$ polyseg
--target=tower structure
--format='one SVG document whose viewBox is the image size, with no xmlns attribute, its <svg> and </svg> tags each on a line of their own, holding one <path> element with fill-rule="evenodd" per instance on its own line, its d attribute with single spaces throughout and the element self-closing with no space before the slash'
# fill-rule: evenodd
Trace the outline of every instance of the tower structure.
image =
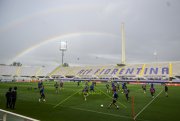
<svg viewBox="0 0 180 121">
<path fill-rule="evenodd" d="M 121 54 L 122 52 L 121 57 L 121 64 L 124 65 L 126 64 L 126 60 L 125 49 L 125 44 L 126 46 L 125 41 L 125 33 L 124 28 L 124 24 L 123 22 L 121 26 L 122 40 L 122 50 Z"/>
</svg>

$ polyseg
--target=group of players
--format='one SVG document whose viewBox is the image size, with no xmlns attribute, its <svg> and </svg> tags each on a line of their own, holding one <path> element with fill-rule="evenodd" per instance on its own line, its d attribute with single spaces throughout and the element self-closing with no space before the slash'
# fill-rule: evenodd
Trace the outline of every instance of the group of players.
<svg viewBox="0 0 180 121">
<path fill-rule="evenodd" d="M 123 90 L 120 92 L 124 93 L 127 100 L 129 103 L 129 92 L 130 92 L 128 88 L 127 87 L 126 83 L 122 83 L 122 87 L 120 90 L 120 86 L 118 81 L 117 83 L 111 82 L 111 89 L 109 83 L 106 83 L 106 87 L 107 93 L 113 92 L 112 102 L 109 104 L 108 108 L 110 108 L 113 104 L 118 110 L 119 108 L 119 107 L 116 103 L 119 97 L 117 92 L 121 90 Z M 14 87 L 12 90 L 11 86 L 8 91 L 7 90 L 5 97 L 6 95 L 6 108 L 10 108 L 13 109 L 15 108 L 15 104 L 17 95 L 16 89 L 17 91 L 17 87 Z M 89 96 L 89 91 L 90 89 L 90 93 L 95 91 L 94 89 L 96 85 L 96 83 L 94 80 L 90 86 L 89 85 L 88 80 L 87 82 L 86 80 L 85 85 L 82 91 L 84 98 L 85 102 L 87 99 L 88 94 Z M 45 99 L 44 86 L 42 81 L 39 81 L 38 83 L 38 87 L 40 94 L 39 102 L 43 101 L 43 102 L 47 101 Z M 63 81 L 60 81 L 58 85 L 58 82 L 55 82 L 54 86 L 55 88 L 55 93 L 59 93 L 59 89 L 63 89 Z M 150 93 L 152 97 L 153 98 L 154 98 L 155 90 L 154 84 L 151 84 L 150 87 Z M 166 97 L 168 97 L 168 88 L 166 84 L 164 84 L 164 89 Z M 146 93 L 146 84 L 143 84 L 142 87 L 144 93 Z M 77 84 L 77 86 L 80 86 L 80 81 L 78 81 Z"/>
<path fill-rule="evenodd" d="M 154 98 L 155 90 L 154 84 L 151 84 L 150 88 L 150 92 L 153 99 Z M 164 85 L 164 89 L 166 97 L 168 97 L 168 87 L 165 83 Z M 142 87 L 143 90 L 145 94 L 146 92 L 146 84 L 143 84 Z"/>
<path fill-rule="evenodd" d="M 44 101 L 42 102 L 46 102 L 45 98 L 44 87 L 43 83 L 44 82 L 40 81 L 38 83 L 38 88 L 40 92 L 40 95 L 39 102 Z M 54 85 L 55 89 L 55 93 L 59 93 L 59 88 L 60 90 L 63 89 L 63 84 L 64 86 L 63 81 L 60 81 L 59 85 L 57 81 Z"/>
<path fill-rule="evenodd" d="M 16 100 L 17 96 L 17 91 L 16 93 L 17 87 L 12 88 L 11 86 L 8 91 L 7 91 L 5 95 L 6 97 L 6 108 L 9 108 L 14 109 L 15 107 Z"/>
<path fill-rule="evenodd" d="M 88 82 L 85 82 L 85 86 L 82 91 L 82 92 L 84 96 L 84 99 L 86 102 L 89 90 L 90 87 L 90 92 L 94 92 L 94 86 L 96 86 L 96 82 L 92 82 L 92 83 L 89 88 Z M 78 81 L 78 83 L 79 83 L 79 82 Z"/>
<path fill-rule="evenodd" d="M 57 81 L 54 85 L 55 88 L 55 92 L 58 93 L 60 92 L 58 91 L 63 89 L 63 85 L 64 85 L 63 81 L 60 81 L 59 85 Z"/>
<path fill-rule="evenodd" d="M 126 83 L 124 82 L 122 83 L 122 87 L 120 90 L 120 86 L 119 82 L 115 83 L 116 82 L 111 82 L 111 89 L 109 83 L 106 83 L 106 87 L 107 93 L 108 93 L 112 92 L 113 94 L 112 101 L 109 105 L 108 108 L 110 108 L 113 104 L 118 110 L 119 108 L 119 107 L 116 103 L 117 101 L 119 96 L 118 95 L 118 91 L 122 90 L 121 91 L 121 93 L 124 93 L 127 101 L 129 102 L 129 92 L 130 92 L 128 88 Z M 89 90 L 90 92 L 90 93 L 95 91 L 94 89 L 96 85 L 96 83 L 94 80 L 89 87 L 89 85 L 88 80 L 87 82 L 86 80 L 85 85 L 82 91 L 85 102 L 87 99 L 88 94 L 89 96 Z M 43 85 L 42 81 L 41 80 L 38 84 L 38 87 L 40 91 L 40 95 L 39 102 L 41 102 L 41 100 L 45 102 L 44 86 Z M 58 82 L 55 82 L 54 86 L 55 88 L 55 93 L 59 93 L 59 89 L 63 89 L 63 81 L 60 81 L 59 85 Z M 154 84 L 151 84 L 150 87 L 150 93 L 152 97 L 153 98 L 154 98 L 155 90 Z M 165 85 L 165 93 L 168 98 L 168 88 L 166 84 Z M 143 84 L 142 87 L 143 90 L 145 94 L 146 92 L 146 84 Z M 77 84 L 78 87 L 80 85 L 80 81 L 78 81 Z"/>
<path fill-rule="evenodd" d="M 108 108 L 110 108 L 113 104 L 118 110 L 119 108 L 119 107 L 116 103 L 118 99 L 118 97 L 119 97 L 117 92 L 121 90 L 122 90 L 121 93 L 124 93 L 127 101 L 129 102 L 129 94 L 130 90 L 128 88 L 126 83 L 124 83 L 126 82 L 122 83 L 122 89 L 120 89 L 120 85 L 118 81 L 117 83 L 111 82 L 111 89 L 109 83 L 106 84 L 106 88 L 107 92 L 108 93 L 112 92 L 113 94 L 112 101 L 109 105 Z M 83 92 L 84 96 L 84 100 L 86 101 L 87 100 L 88 92 L 88 84 L 86 81 L 85 86 L 82 92 Z M 150 86 L 150 90 L 149 90 L 152 97 L 153 99 L 154 97 L 155 92 L 155 88 L 154 84 L 151 84 Z M 168 88 L 166 84 L 164 84 L 165 89 L 164 87 L 166 97 L 168 97 Z M 90 91 L 94 91 L 94 83 L 93 81 L 90 87 Z M 144 92 L 145 94 L 146 92 L 146 84 L 142 84 L 142 88 Z"/>
</svg>

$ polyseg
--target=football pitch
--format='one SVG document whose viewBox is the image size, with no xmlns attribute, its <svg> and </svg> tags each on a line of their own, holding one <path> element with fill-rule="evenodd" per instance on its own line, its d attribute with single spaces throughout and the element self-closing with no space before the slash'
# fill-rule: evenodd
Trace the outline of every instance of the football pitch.
<svg viewBox="0 0 180 121">
<path fill-rule="evenodd" d="M 38 100 L 40 96 L 39 91 L 37 88 L 37 82 L 33 82 L 29 83 L 25 82 L 17 83 L 4 83 L 0 82 L 0 108 L 6 110 L 37 119 L 43 121 L 133 121 L 132 110 L 132 97 L 134 97 L 134 115 L 136 121 L 180 121 L 179 111 L 180 107 L 180 87 L 169 86 L 169 97 L 165 97 L 164 86 L 159 85 L 155 85 L 156 92 L 154 98 L 152 98 L 149 92 L 150 85 L 147 85 L 147 92 L 144 94 L 141 85 L 137 85 L 127 84 L 127 86 L 130 91 L 129 96 L 130 96 L 129 103 L 126 99 L 124 94 L 119 91 L 118 94 L 119 96 L 117 104 L 119 105 L 119 110 L 112 106 L 109 110 L 108 106 L 112 101 L 112 93 L 106 93 L 106 83 L 97 83 L 95 87 L 95 93 L 89 93 L 89 96 L 87 97 L 87 101 L 85 101 L 82 92 L 82 90 L 85 84 L 81 81 L 80 86 L 77 86 L 77 82 L 64 82 L 64 89 L 57 94 L 56 95 L 54 86 L 55 82 L 43 82 L 45 89 L 46 102 L 39 102 Z M 9 87 L 13 87 L 17 85 L 17 97 L 16 108 L 13 110 L 5 108 L 6 101 L 5 97 L 5 93 L 7 92 Z M 103 104 L 103 107 L 100 106 Z"/>
</svg>

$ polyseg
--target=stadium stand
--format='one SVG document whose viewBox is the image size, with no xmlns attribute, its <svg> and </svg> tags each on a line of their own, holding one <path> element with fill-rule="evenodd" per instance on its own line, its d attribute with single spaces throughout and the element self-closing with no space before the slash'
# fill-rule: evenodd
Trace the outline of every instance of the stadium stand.
<svg viewBox="0 0 180 121">
<path fill-rule="evenodd" d="M 66 78 L 77 79 L 111 79 L 132 80 L 168 80 L 169 78 L 170 77 L 176 80 L 180 78 L 180 62 L 175 62 L 167 63 L 169 62 L 165 62 L 163 63 L 157 63 L 137 64 L 129 64 L 125 66 L 108 65 L 88 66 L 68 67 L 63 67 L 59 66 L 55 68 L 56 67 L 49 66 L 45 67 L 29 66 L 16 67 L 10 66 L 0 66 L 0 72 L 1 78 L 9 76 L 12 80 L 12 77 L 17 77 L 15 78 L 22 77 L 27 77 L 29 78 L 34 77 L 39 78 L 50 77 L 58 79 Z"/>
<path fill-rule="evenodd" d="M 16 66 L 2 66 L 1 64 L 0 69 L 0 75 L 11 76 L 17 75 L 16 74 L 16 72 L 18 67 Z"/>
</svg>

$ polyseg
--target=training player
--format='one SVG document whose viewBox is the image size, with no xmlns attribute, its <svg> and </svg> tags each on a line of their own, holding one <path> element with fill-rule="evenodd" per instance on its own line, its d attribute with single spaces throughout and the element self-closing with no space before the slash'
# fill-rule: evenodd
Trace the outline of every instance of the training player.
<svg viewBox="0 0 180 121">
<path fill-rule="evenodd" d="M 126 97 L 127 101 L 129 101 L 129 89 L 125 88 L 124 91 L 124 93 Z"/>
<path fill-rule="evenodd" d="M 124 93 L 124 89 L 128 88 L 127 87 L 125 82 L 123 82 L 122 85 L 122 93 Z"/>
<path fill-rule="evenodd" d="M 85 86 L 88 86 L 89 87 L 88 81 L 85 81 Z"/>
<path fill-rule="evenodd" d="M 13 109 L 15 108 L 15 106 L 17 95 L 17 87 L 14 87 L 13 91 L 11 93 L 11 101 L 10 108 Z"/>
<path fill-rule="evenodd" d="M 165 94 L 167 98 L 168 96 L 168 88 L 166 84 L 165 85 Z"/>
<path fill-rule="evenodd" d="M 90 87 L 90 92 L 94 92 L 94 84 L 92 82 L 92 85 Z"/>
<path fill-rule="evenodd" d="M 154 97 L 155 89 L 152 83 L 151 85 L 150 92 L 153 99 Z"/>
<path fill-rule="evenodd" d="M 120 86 L 118 81 L 116 85 L 117 86 L 117 90 L 120 91 Z"/>
<path fill-rule="evenodd" d="M 113 93 L 116 92 L 116 86 L 114 84 L 112 87 L 112 91 Z"/>
<path fill-rule="evenodd" d="M 64 85 L 62 80 L 61 82 L 60 80 L 60 90 L 63 89 L 63 85 Z"/>
<path fill-rule="evenodd" d="M 11 104 L 11 98 L 12 92 L 12 88 L 10 87 L 8 91 L 7 90 L 5 97 L 6 95 L 6 108 L 9 108 Z"/>
<path fill-rule="evenodd" d="M 44 89 L 44 86 L 42 86 L 40 90 L 40 96 L 39 101 L 40 103 L 42 99 L 45 103 L 46 100 L 45 99 Z"/>
<path fill-rule="evenodd" d="M 43 84 L 42 80 L 38 82 L 38 89 L 40 90 L 43 85 Z"/>
<path fill-rule="evenodd" d="M 81 86 L 80 85 L 80 81 L 77 82 L 77 87 Z"/>
<path fill-rule="evenodd" d="M 86 102 L 87 98 L 86 98 L 88 95 L 88 86 L 85 86 L 85 87 L 82 92 L 83 92 L 84 99 Z"/>
<path fill-rule="evenodd" d="M 118 96 L 117 92 L 114 92 L 113 96 L 113 100 L 112 101 L 109 105 L 108 107 L 109 109 L 112 105 L 113 103 L 114 107 L 115 105 L 118 110 L 119 108 L 120 107 L 116 104 L 118 97 Z"/>
<path fill-rule="evenodd" d="M 142 88 L 145 94 L 146 92 L 146 84 L 144 84 L 143 83 Z"/>
<path fill-rule="evenodd" d="M 58 93 L 58 88 L 59 86 L 57 82 L 54 84 L 55 90 L 55 92 Z"/>
<path fill-rule="evenodd" d="M 96 86 L 96 82 L 94 81 L 93 80 L 92 85 Z"/>
<path fill-rule="evenodd" d="M 110 93 L 109 84 L 107 83 L 106 85 L 107 93 Z"/>
</svg>

